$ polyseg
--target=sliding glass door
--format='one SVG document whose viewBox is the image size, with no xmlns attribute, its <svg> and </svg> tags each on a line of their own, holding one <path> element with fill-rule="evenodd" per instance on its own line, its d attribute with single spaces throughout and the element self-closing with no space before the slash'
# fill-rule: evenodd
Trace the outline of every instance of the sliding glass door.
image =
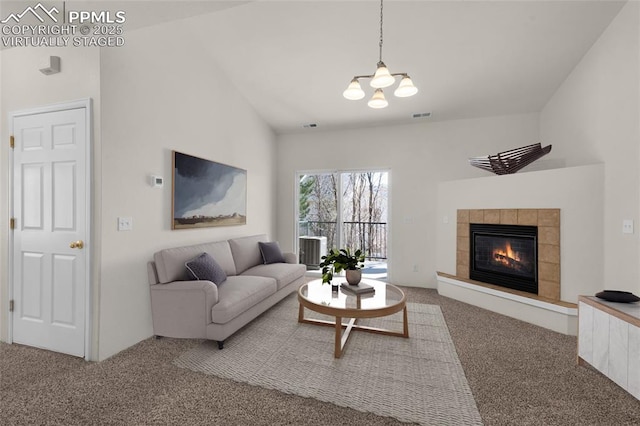
<svg viewBox="0 0 640 426">
<path fill-rule="evenodd" d="M 368 171 L 326 173 L 298 173 L 298 216 L 297 231 L 300 262 L 307 265 L 307 270 L 317 270 L 322 257 L 330 248 L 348 248 L 352 250 L 362 249 L 366 256 L 366 265 L 363 275 L 382 279 L 387 277 L 388 252 L 387 247 L 388 235 L 387 216 L 389 209 L 388 171 Z"/>
</svg>

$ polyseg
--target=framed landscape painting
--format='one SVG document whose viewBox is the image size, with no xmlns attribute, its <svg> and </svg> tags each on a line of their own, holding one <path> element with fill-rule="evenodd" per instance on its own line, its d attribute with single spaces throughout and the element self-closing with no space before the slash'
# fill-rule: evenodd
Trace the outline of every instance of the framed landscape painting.
<svg viewBox="0 0 640 426">
<path fill-rule="evenodd" d="M 172 229 L 182 229 L 246 224 L 247 171 L 242 169 L 173 151 L 173 183 L 172 206 Z"/>
</svg>

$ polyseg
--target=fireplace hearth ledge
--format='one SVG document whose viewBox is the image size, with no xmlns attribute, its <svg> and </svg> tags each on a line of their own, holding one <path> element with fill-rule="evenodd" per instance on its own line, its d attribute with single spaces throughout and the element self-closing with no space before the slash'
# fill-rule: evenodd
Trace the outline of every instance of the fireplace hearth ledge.
<svg viewBox="0 0 640 426">
<path fill-rule="evenodd" d="M 459 280 L 454 276 L 438 272 L 436 276 L 438 294 L 476 306 L 539 326 L 567 335 L 577 336 L 577 321 L 578 309 L 569 303 L 558 304 L 495 289 Z"/>
</svg>

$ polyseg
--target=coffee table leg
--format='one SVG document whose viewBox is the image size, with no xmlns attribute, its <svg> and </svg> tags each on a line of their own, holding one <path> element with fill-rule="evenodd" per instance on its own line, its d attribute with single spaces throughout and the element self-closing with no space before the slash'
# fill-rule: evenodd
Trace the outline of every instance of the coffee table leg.
<svg viewBox="0 0 640 426">
<path fill-rule="evenodd" d="M 340 317 L 336 317 L 335 322 L 335 345 L 334 356 L 335 358 L 339 358 L 341 357 L 342 349 L 341 336 L 342 338 L 342 318 Z"/>
<path fill-rule="evenodd" d="M 406 304 L 403 310 L 403 337 L 409 338 L 408 320 L 408 316 L 407 309 Z"/>
</svg>

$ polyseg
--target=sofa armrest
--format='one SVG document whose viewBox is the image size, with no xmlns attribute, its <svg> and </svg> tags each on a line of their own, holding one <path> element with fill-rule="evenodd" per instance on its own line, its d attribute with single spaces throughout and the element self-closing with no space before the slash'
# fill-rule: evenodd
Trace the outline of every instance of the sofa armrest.
<svg viewBox="0 0 640 426">
<path fill-rule="evenodd" d="M 159 282 L 158 274 L 157 273 L 157 269 L 154 261 L 149 261 L 147 264 L 148 281 L 150 285 L 158 284 Z"/>
<path fill-rule="evenodd" d="M 206 327 L 211 321 L 211 309 L 218 301 L 218 290 L 215 284 L 209 281 L 177 281 L 164 284 L 158 284 L 150 286 L 151 292 L 151 304 L 154 335 L 159 336 L 187 338 L 206 338 Z"/>
<path fill-rule="evenodd" d="M 293 264 L 297 264 L 298 262 L 298 257 L 297 255 L 293 253 L 285 252 L 283 255 L 286 263 Z"/>
</svg>

